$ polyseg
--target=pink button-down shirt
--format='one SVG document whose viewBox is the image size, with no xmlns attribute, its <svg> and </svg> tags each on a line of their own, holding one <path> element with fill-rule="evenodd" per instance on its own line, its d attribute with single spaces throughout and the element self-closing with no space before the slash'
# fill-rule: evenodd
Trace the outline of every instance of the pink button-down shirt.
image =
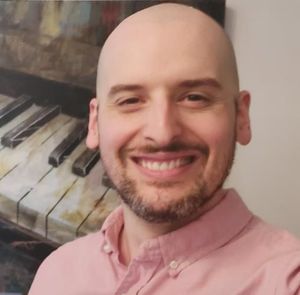
<svg viewBox="0 0 300 295">
<path fill-rule="evenodd" d="M 123 294 L 156 295 L 182 294 L 229 295 L 269 295 L 273 294 L 284 295 L 300 294 L 300 242 L 285 231 L 280 231 L 265 223 L 251 214 L 234 190 L 228 190 L 225 197 L 216 207 L 190 224 L 173 232 L 145 242 L 140 248 L 139 254 L 132 260 L 128 267 L 120 263 L 118 256 L 118 237 L 123 224 L 122 208 L 119 208 L 111 214 L 99 232 L 66 244 L 54 252 L 44 261 L 39 270 L 29 293 L 31 295 L 119 295 Z"/>
</svg>

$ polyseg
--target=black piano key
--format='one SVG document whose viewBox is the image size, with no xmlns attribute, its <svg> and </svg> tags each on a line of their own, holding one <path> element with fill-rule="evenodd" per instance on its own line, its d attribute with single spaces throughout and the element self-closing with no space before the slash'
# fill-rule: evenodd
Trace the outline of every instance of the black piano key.
<svg viewBox="0 0 300 295">
<path fill-rule="evenodd" d="M 78 145 L 86 135 L 87 133 L 87 123 L 86 121 L 82 121 L 78 123 L 67 137 L 51 152 L 48 159 L 48 163 L 54 167 L 58 167 L 64 160 Z"/>
<path fill-rule="evenodd" d="M 13 148 L 17 146 L 41 127 L 48 122 L 53 118 L 59 114 L 61 110 L 60 106 L 48 106 L 50 107 L 45 107 L 35 113 L 30 117 L 5 134 L 1 139 L 1 145 L 8 147 Z"/>
<path fill-rule="evenodd" d="M 33 104 L 33 99 L 31 96 L 25 95 L 21 95 L 20 97 L 16 99 L 12 102 L 0 109 L 0 127 L 12 120 L 14 118 L 22 112 L 26 110 L 28 108 Z"/>
<path fill-rule="evenodd" d="M 74 162 L 72 166 L 72 172 L 76 175 L 83 177 L 85 177 L 95 165 L 98 161 L 100 159 L 100 155 L 99 151 L 92 150 L 88 149 L 86 149 Z"/>
</svg>

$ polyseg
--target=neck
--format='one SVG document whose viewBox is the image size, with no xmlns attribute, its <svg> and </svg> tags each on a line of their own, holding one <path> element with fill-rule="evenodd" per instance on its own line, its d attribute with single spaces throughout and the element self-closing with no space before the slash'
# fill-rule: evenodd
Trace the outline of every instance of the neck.
<svg viewBox="0 0 300 295">
<path fill-rule="evenodd" d="M 213 208 L 217 204 L 221 201 L 224 195 L 223 193 L 222 193 L 215 196 L 202 207 L 200 209 L 196 214 L 191 217 L 187 219 L 175 222 L 165 223 L 152 223 L 148 222 L 141 218 L 136 215 L 127 205 L 123 204 L 124 214 L 124 226 L 120 234 L 119 241 L 120 259 L 123 264 L 128 265 L 133 257 L 137 255 L 140 246 L 147 240 L 153 239 L 173 231 L 186 225 Z"/>
</svg>

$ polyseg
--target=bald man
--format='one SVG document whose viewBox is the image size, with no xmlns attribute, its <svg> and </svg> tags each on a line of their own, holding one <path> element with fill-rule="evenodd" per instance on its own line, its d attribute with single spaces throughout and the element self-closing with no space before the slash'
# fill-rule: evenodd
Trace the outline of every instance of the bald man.
<svg viewBox="0 0 300 295">
<path fill-rule="evenodd" d="M 97 97 L 90 102 L 90 117 L 87 144 L 90 148 L 100 148 L 104 166 L 122 199 L 122 205 L 109 216 L 99 232 L 66 244 L 49 256 L 40 267 L 29 294 L 56 295 L 137 294 L 141 295 L 166 294 L 246 295 L 251 294 L 300 294 L 300 242 L 287 233 L 276 229 L 265 223 L 250 212 L 235 191 L 223 189 L 223 184 L 232 166 L 236 142 L 244 145 L 249 143 L 251 136 L 249 117 L 250 94 L 246 91 L 240 91 L 235 59 L 232 45 L 220 26 L 201 12 L 190 7 L 177 4 L 161 4 L 141 11 L 127 18 L 111 34 L 103 47 L 99 61 L 97 84 Z"/>
</svg>

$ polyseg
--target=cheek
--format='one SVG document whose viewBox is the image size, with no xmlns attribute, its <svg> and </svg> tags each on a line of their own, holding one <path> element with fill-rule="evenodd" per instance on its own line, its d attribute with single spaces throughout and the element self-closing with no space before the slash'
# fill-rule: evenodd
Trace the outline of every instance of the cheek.
<svg viewBox="0 0 300 295">
<path fill-rule="evenodd" d="M 116 116 L 112 115 L 110 116 L 103 116 L 101 120 L 99 120 L 99 133 L 100 149 L 102 154 L 111 158 L 111 156 L 119 152 L 119 150 L 127 144 L 136 132 L 136 128 L 137 124 L 133 124 L 129 120 L 125 120 Z"/>
<path fill-rule="evenodd" d="M 188 129 L 193 130 L 197 137 L 202 139 L 206 144 L 209 148 L 211 152 L 223 149 L 229 145 L 231 146 L 234 139 L 235 130 L 234 117 L 224 112 L 218 112 L 214 113 L 207 113 L 193 121 L 193 122 Z"/>
<path fill-rule="evenodd" d="M 199 128 L 199 135 L 208 147 L 209 149 L 209 154 L 206 165 L 204 173 L 204 178 L 208 181 L 213 181 L 219 182 L 225 174 L 231 164 L 232 158 L 234 154 L 235 146 L 235 120 L 234 116 L 227 113 L 223 113 L 216 116 L 212 115 L 202 119 L 198 124 L 201 124 L 201 132 Z"/>
<path fill-rule="evenodd" d="M 213 127 L 212 128 L 211 132 L 207 136 L 212 150 L 222 150 L 224 151 L 224 153 L 227 148 L 232 146 L 232 144 L 235 140 L 235 130 L 233 122 L 222 120 L 220 120 L 219 124 L 217 124 Z"/>
</svg>

